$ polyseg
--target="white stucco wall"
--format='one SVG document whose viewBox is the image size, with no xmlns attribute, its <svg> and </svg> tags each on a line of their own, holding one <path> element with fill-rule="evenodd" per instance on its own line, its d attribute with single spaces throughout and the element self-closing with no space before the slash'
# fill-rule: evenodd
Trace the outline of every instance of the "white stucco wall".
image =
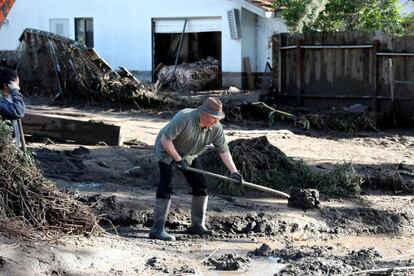
<svg viewBox="0 0 414 276">
<path fill-rule="evenodd" d="M 274 18 L 270 19 L 268 18 L 258 17 L 257 24 L 256 23 L 257 33 L 257 72 L 264 72 L 266 62 L 269 62 L 272 66 L 272 49 L 271 38 L 273 34 L 286 32 L 288 31 L 284 22 L 281 18 Z"/>
<path fill-rule="evenodd" d="M 251 68 L 252 72 L 256 72 L 256 50 L 257 46 L 256 27 L 256 15 L 253 13 L 243 8 L 241 11 L 241 49 L 242 63 L 244 57 L 250 57 Z M 243 63 L 243 71 L 246 71 Z"/>
<path fill-rule="evenodd" d="M 222 31 L 222 71 L 231 73 L 244 72 L 242 57 L 250 55 L 253 72 L 263 67 L 263 57 L 256 50 L 265 48 L 260 40 L 268 34 L 270 27 L 277 30 L 281 29 L 278 24 L 273 25 L 268 23 L 275 20 L 256 19 L 256 14 L 246 10 L 242 11 L 242 7 L 251 9 L 258 13 L 260 9 L 254 8 L 244 0 L 176 0 L 172 1 L 166 0 L 140 1 L 133 0 L 105 1 L 99 0 L 44 0 L 40 1 L 16 1 L 7 18 L 7 23 L 0 28 L 0 50 L 14 50 L 18 45 L 18 39 L 25 28 L 31 28 L 49 31 L 49 19 L 69 19 L 69 38 L 74 39 L 74 18 L 92 17 L 94 26 L 94 46 L 98 53 L 113 67 L 123 66 L 131 70 L 142 71 L 152 71 L 152 41 L 151 18 L 157 18 L 212 17 L 221 17 Z M 231 40 L 226 11 L 231 9 L 239 9 L 243 23 L 242 39 Z M 260 26 L 256 26 L 255 22 L 259 22 Z M 263 34 L 255 34 L 256 30 Z M 256 65 L 256 56 L 258 61 Z"/>
</svg>

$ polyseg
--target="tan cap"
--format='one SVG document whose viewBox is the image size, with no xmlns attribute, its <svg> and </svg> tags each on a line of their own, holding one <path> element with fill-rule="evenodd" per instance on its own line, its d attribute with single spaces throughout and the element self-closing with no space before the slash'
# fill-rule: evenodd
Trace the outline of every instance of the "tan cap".
<svg viewBox="0 0 414 276">
<path fill-rule="evenodd" d="M 203 112 L 212 117 L 219 119 L 223 119 L 225 116 L 225 114 L 222 109 L 222 104 L 220 100 L 218 98 L 214 97 L 208 97 L 199 108 L 200 112 Z"/>
</svg>

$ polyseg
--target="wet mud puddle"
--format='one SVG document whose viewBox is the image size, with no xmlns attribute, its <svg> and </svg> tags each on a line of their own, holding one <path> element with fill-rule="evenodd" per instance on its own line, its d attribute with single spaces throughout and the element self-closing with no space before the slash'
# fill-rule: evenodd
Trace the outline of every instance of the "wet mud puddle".
<svg viewBox="0 0 414 276">
<path fill-rule="evenodd" d="M 202 275 L 211 276 L 244 275 L 247 276 L 252 275 L 271 275 L 268 273 L 276 273 L 285 267 L 285 264 L 279 262 L 279 258 L 274 256 L 260 257 L 247 257 L 248 253 L 260 247 L 264 243 L 259 241 L 239 240 L 227 240 L 223 241 L 214 241 L 192 247 L 187 250 L 179 250 L 192 259 L 194 264 L 201 273 L 202 271 Z M 277 242 L 266 242 L 274 248 L 282 246 Z"/>
</svg>

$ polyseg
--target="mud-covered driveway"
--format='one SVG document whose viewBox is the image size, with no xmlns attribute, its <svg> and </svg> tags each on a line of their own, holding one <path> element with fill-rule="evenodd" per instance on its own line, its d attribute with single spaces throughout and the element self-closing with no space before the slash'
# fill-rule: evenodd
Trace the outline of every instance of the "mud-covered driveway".
<svg viewBox="0 0 414 276">
<path fill-rule="evenodd" d="M 185 231 L 190 222 L 191 195 L 186 184 L 177 178 L 167 229 L 178 238 L 174 243 L 147 239 L 159 169 L 151 154 L 155 137 L 161 127 L 167 123 L 173 112 L 156 113 L 118 112 L 99 110 L 79 110 L 71 108 L 55 110 L 51 107 L 33 106 L 30 108 L 45 112 L 79 116 L 123 125 L 128 146 L 117 147 L 76 145 L 47 140 L 29 144 L 39 168 L 61 188 L 71 190 L 84 202 L 91 205 L 97 213 L 104 214 L 103 226 L 109 234 L 99 237 L 70 237 L 56 244 L 34 244 L 4 239 L 1 251 L 4 258 L 3 271 L 9 275 L 97 275 L 332 275 L 376 269 L 378 274 L 393 267 L 395 275 L 411 275 L 414 257 L 414 195 L 410 193 L 369 185 L 359 197 L 348 194 L 337 197 L 321 195 L 322 209 L 304 211 L 287 207 L 286 200 L 268 197 L 262 194 L 251 194 L 241 197 L 213 194 L 209 199 L 207 225 L 215 234 L 206 238 L 188 236 Z M 268 130 L 264 123 L 254 122 L 239 124 L 224 122 L 229 140 L 254 138 L 265 135 L 272 144 L 294 159 L 301 159 L 321 171 L 328 171 L 340 163 L 351 162 L 358 173 L 387 175 L 401 165 L 405 182 L 408 186 L 413 183 L 414 155 L 414 132 L 410 130 L 397 130 L 378 133 L 362 133 L 349 135 L 298 130 L 285 125 Z"/>
</svg>

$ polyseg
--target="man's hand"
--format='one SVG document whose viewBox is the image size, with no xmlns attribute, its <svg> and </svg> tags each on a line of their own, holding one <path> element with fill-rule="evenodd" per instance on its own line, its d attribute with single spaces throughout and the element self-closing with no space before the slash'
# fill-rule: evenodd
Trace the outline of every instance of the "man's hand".
<svg viewBox="0 0 414 276">
<path fill-rule="evenodd" d="M 179 161 L 174 161 L 178 169 L 182 171 L 186 171 L 188 166 L 189 166 L 186 160 L 183 159 Z"/>
<path fill-rule="evenodd" d="M 9 90 L 15 89 L 20 90 L 19 84 L 17 82 L 11 81 L 8 83 L 8 86 Z"/>
<path fill-rule="evenodd" d="M 243 185 L 243 181 L 244 181 L 243 177 L 240 173 L 236 171 L 237 172 L 234 172 L 230 174 L 230 178 L 235 179 L 233 180 L 239 181 L 237 182 L 241 185 Z"/>
</svg>

